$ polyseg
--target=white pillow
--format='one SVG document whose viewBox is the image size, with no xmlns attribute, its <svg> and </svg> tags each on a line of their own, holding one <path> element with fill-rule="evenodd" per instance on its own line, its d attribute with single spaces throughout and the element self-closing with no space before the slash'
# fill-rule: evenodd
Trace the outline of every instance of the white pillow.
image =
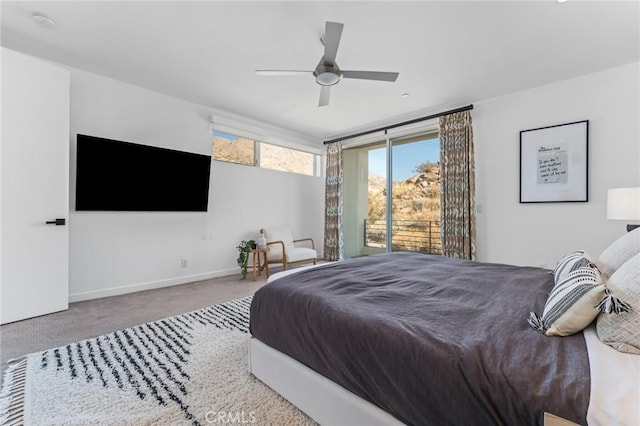
<svg viewBox="0 0 640 426">
<path fill-rule="evenodd" d="M 607 286 L 629 305 L 630 311 L 619 315 L 600 315 L 597 320 L 597 333 L 600 340 L 606 344 L 621 352 L 640 354 L 640 254 L 636 254 L 616 270 L 609 279 Z"/>
<path fill-rule="evenodd" d="M 616 240 L 603 251 L 596 263 L 602 274 L 603 279 L 607 281 L 612 274 L 622 265 L 628 260 L 640 252 L 640 228 L 637 228 L 632 231 L 625 234 Z"/>
</svg>

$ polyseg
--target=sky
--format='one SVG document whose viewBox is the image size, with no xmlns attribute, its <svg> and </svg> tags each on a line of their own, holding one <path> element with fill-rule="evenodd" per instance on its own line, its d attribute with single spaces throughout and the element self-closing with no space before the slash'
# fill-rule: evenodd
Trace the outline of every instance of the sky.
<svg viewBox="0 0 640 426">
<path fill-rule="evenodd" d="M 393 181 L 397 181 L 404 180 L 414 175 L 415 168 L 420 164 L 426 161 L 436 162 L 439 161 L 439 139 L 435 138 L 417 142 L 400 145 L 392 147 L 392 172 Z M 385 147 L 369 151 L 369 173 L 373 173 L 383 177 L 386 176 L 386 149 Z"/>
<path fill-rule="evenodd" d="M 238 139 L 238 136 L 214 130 L 213 135 L 216 136 L 224 138 L 230 141 L 234 141 Z"/>
</svg>

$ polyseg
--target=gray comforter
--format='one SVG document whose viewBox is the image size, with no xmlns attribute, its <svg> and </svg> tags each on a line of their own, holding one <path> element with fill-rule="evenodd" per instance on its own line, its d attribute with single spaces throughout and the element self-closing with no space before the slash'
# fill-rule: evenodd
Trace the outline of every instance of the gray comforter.
<svg viewBox="0 0 640 426">
<path fill-rule="evenodd" d="M 254 296 L 250 316 L 251 334 L 266 344 L 286 354 L 388 412 L 407 425 L 491 425 L 541 425 L 546 411 L 585 425 L 590 389 L 589 366 L 585 342 L 582 334 L 566 337 L 547 337 L 532 330 L 526 320 L 530 311 L 541 311 L 554 281 L 551 272 L 545 269 L 473 262 L 411 253 L 390 253 L 325 265 L 283 277 L 261 288 Z"/>
</svg>

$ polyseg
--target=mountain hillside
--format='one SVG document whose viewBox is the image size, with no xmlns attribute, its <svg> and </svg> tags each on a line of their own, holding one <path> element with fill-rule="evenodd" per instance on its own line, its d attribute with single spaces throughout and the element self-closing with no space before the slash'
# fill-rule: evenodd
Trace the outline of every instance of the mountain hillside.
<svg viewBox="0 0 640 426">
<path fill-rule="evenodd" d="M 440 253 L 440 177 L 439 164 L 426 162 L 417 167 L 415 175 L 403 181 L 394 181 L 392 185 L 392 197 L 393 245 L 395 250 L 408 250 L 435 253 Z M 368 190 L 369 208 L 367 238 L 369 246 L 378 247 L 384 247 L 386 239 L 386 181 L 384 177 L 370 173 Z"/>
<path fill-rule="evenodd" d="M 439 221 L 440 191 L 440 172 L 438 163 L 423 163 L 418 167 L 415 175 L 403 181 L 394 181 L 392 187 L 393 220 Z M 385 215 L 386 179 L 380 175 L 369 174 L 369 220 L 384 219 Z"/>
<path fill-rule="evenodd" d="M 213 151 L 214 159 L 224 161 L 250 165 L 254 165 L 254 141 L 252 140 L 239 137 L 233 141 L 227 139 L 219 136 L 213 136 Z"/>
<path fill-rule="evenodd" d="M 261 143 L 259 147 L 260 151 L 260 167 L 274 170 L 278 170 L 304 174 L 313 175 L 314 171 L 314 155 L 309 153 L 265 143 Z M 213 136 L 213 151 L 214 159 L 224 161 L 250 165 L 255 165 L 254 140 L 239 137 L 234 141 L 218 136 Z"/>
</svg>

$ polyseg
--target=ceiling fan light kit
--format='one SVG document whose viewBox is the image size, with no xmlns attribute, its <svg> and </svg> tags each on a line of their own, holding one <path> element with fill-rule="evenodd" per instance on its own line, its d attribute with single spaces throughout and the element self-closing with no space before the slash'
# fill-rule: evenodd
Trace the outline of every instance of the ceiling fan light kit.
<svg viewBox="0 0 640 426">
<path fill-rule="evenodd" d="M 340 23 L 326 21 L 325 26 L 325 33 L 321 40 L 324 45 L 325 52 L 316 68 L 312 71 L 270 70 L 256 70 L 256 75 L 269 76 L 280 76 L 303 75 L 311 73 L 315 78 L 316 83 L 321 86 L 319 106 L 325 106 L 329 104 L 330 87 L 340 82 L 342 78 L 362 79 L 369 80 L 395 82 L 400 73 L 394 72 L 364 71 L 342 71 L 338 66 L 335 60 L 341 37 L 344 25 Z"/>
<path fill-rule="evenodd" d="M 343 74 L 337 66 L 333 67 L 324 65 L 321 62 L 314 71 L 313 74 L 315 77 L 318 84 L 322 86 L 331 86 L 337 84 L 341 79 Z"/>
</svg>

